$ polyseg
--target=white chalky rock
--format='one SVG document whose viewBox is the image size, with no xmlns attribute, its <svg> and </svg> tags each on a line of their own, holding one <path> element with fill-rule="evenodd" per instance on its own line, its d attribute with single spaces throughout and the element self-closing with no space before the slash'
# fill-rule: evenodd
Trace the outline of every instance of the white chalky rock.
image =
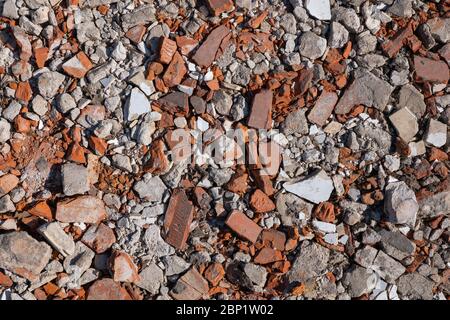
<svg viewBox="0 0 450 320">
<path fill-rule="evenodd" d="M 317 204 L 328 200 L 334 188 L 332 180 L 327 175 L 325 171 L 321 170 L 307 177 L 301 181 L 293 184 L 284 183 L 284 189 L 289 192 L 293 193 L 300 197 L 310 201 Z"/>
<path fill-rule="evenodd" d="M 330 20 L 331 18 L 331 14 L 330 1 L 328 0 L 306 0 L 305 3 L 306 9 L 308 10 L 309 14 L 316 18 L 320 20 Z"/>
<path fill-rule="evenodd" d="M 326 233 L 335 233 L 336 231 L 336 225 L 332 223 L 323 222 L 323 221 L 314 220 L 312 223 L 314 227 L 315 228 L 320 231 Z M 336 240 L 337 242 L 337 237 Z"/>
<path fill-rule="evenodd" d="M 425 142 L 439 148 L 445 145 L 447 140 L 447 125 L 439 121 L 432 119 L 431 119 L 428 126 L 428 129 L 425 136 Z"/>
<path fill-rule="evenodd" d="M 125 118 L 129 121 L 135 120 L 141 115 L 151 111 L 150 108 L 150 104 L 147 98 L 143 92 L 137 88 L 132 89 L 132 90 L 126 105 L 125 114 Z"/>
</svg>

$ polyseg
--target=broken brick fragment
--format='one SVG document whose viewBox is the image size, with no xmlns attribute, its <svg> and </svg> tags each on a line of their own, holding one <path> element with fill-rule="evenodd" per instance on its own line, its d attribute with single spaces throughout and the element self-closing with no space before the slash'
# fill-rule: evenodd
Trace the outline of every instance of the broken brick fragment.
<svg viewBox="0 0 450 320">
<path fill-rule="evenodd" d="M 107 278 L 102 278 L 104 279 L 96 280 L 89 288 L 87 294 L 87 300 L 133 300 L 129 294 L 126 289 L 122 287 L 119 283 L 114 281 L 113 279 Z"/>
<path fill-rule="evenodd" d="M 282 251 L 285 249 L 286 238 L 286 234 L 283 232 L 273 229 L 266 229 L 262 231 L 261 240 L 264 246 L 271 247 L 271 248 Z"/>
<path fill-rule="evenodd" d="M 12 174 L 6 174 L 2 176 L 0 176 L 0 197 L 6 194 L 7 194 L 17 186 L 19 182 L 19 178 Z"/>
<path fill-rule="evenodd" d="M 426 81 L 436 83 L 447 83 L 449 79 L 449 68 L 447 64 L 442 61 L 438 61 L 422 57 L 416 55 L 414 58 L 414 67 L 415 73 L 417 78 L 422 81 Z"/>
<path fill-rule="evenodd" d="M 35 59 L 38 68 L 43 68 L 45 65 L 46 60 L 47 62 L 48 57 L 49 49 L 45 47 L 42 47 L 34 49 Z"/>
<path fill-rule="evenodd" d="M 251 111 L 248 122 L 248 126 L 259 129 L 270 129 L 272 125 L 272 108 L 273 92 L 270 90 L 262 90 L 261 92 L 257 93 L 253 99 L 252 108 L 251 106 Z"/>
<path fill-rule="evenodd" d="M 41 201 L 28 210 L 28 212 L 32 215 L 44 218 L 50 221 L 54 220 L 53 219 L 52 211 L 48 204 L 44 201 Z"/>
<path fill-rule="evenodd" d="M 98 254 L 102 253 L 106 251 L 116 242 L 116 238 L 113 230 L 101 222 L 99 225 L 92 225 L 84 234 L 81 241 Z"/>
<path fill-rule="evenodd" d="M 207 38 L 197 50 L 192 58 L 199 66 L 207 68 L 212 64 L 216 57 L 216 54 L 220 47 L 223 39 L 230 34 L 230 30 L 225 25 L 221 25 L 210 32 Z"/>
<path fill-rule="evenodd" d="M 225 12 L 227 12 L 233 9 L 233 1 L 231 0 L 207 0 L 208 7 L 209 7 L 214 16 L 217 16 Z"/>
<path fill-rule="evenodd" d="M 73 77 L 81 79 L 82 78 L 86 75 L 86 74 L 93 66 L 90 60 L 87 56 L 83 51 L 80 51 L 73 57 L 67 61 L 62 65 L 63 70 L 69 75 Z"/>
<path fill-rule="evenodd" d="M 219 283 L 223 278 L 225 274 L 225 271 L 222 265 L 218 263 L 212 263 L 212 264 L 208 266 L 204 273 L 205 278 L 214 286 L 217 286 Z"/>
<path fill-rule="evenodd" d="M 117 282 L 127 282 L 134 283 L 138 282 L 140 278 L 138 273 L 138 269 L 133 260 L 131 256 L 125 252 L 121 251 L 115 251 L 111 258 L 111 269 L 113 273 L 113 280 Z"/>
<path fill-rule="evenodd" d="M 17 99 L 20 101 L 27 103 L 31 99 L 32 95 L 32 90 L 30 85 L 28 81 L 24 82 L 19 82 L 15 94 L 16 99 Z"/>
<path fill-rule="evenodd" d="M 185 62 L 182 57 L 178 52 L 175 52 L 172 59 L 165 72 L 162 79 L 167 87 L 172 87 L 177 85 L 181 83 L 184 77 L 184 76 L 187 72 L 187 68 L 186 67 Z"/>
<path fill-rule="evenodd" d="M 174 55 L 177 50 L 177 43 L 174 41 L 164 36 L 161 40 L 160 48 L 159 53 L 159 61 L 164 64 L 168 64 L 171 62 Z"/>
<path fill-rule="evenodd" d="M 74 198 L 65 199 L 58 202 L 56 212 L 56 220 L 62 222 L 73 223 L 75 222 L 80 223 L 97 224 L 102 220 L 106 219 L 107 215 L 106 210 L 104 204 L 102 200 L 94 196 L 87 195 Z"/>
<path fill-rule="evenodd" d="M 98 137 L 92 135 L 92 136 L 89 137 L 88 140 L 89 145 L 97 155 L 102 156 L 104 155 L 107 149 L 108 145 L 106 141 L 105 140 Z"/>
<path fill-rule="evenodd" d="M 235 210 L 230 213 L 225 223 L 229 227 L 234 231 L 240 236 L 254 243 L 257 241 L 258 237 L 262 230 L 262 228 L 243 213 L 237 210 Z"/>
<path fill-rule="evenodd" d="M 203 297 L 207 296 L 209 289 L 208 283 L 197 270 L 195 267 L 193 267 L 188 271 L 181 277 L 180 277 L 175 285 L 169 293 L 175 300 L 197 300 Z"/>
<path fill-rule="evenodd" d="M 272 248 L 265 247 L 260 250 L 260 251 L 256 256 L 254 260 L 255 264 L 261 264 L 263 265 L 278 261 L 283 260 L 283 257 L 281 252 Z"/>
<path fill-rule="evenodd" d="M 146 27 L 143 25 L 138 25 L 131 28 L 126 32 L 125 36 L 131 41 L 135 44 L 137 44 L 141 42 L 144 35 L 146 31 Z"/>
<path fill-rule="evenodd" d="M 252 195 L 250 199 L 250 205 L 255 212 L 258 213 L 262 213 L 269 212 L 275 209 L 275 205 L 271 199 L 263 192 L 261 190 L 257 189 Z"/>
<path fill-rule="evenodd" d="M 164 227 L 166 234 L 165 241 L 175 247 L 179 249 L 183 250 L 189 235 L 189 229 L 193 219 L 194 208 L 192 204 L 189 200 L 184 190 L 179 188 L 180 189 L 175 189 L 170 199 L 168 207 L 165 214 Z"/>
</svg>

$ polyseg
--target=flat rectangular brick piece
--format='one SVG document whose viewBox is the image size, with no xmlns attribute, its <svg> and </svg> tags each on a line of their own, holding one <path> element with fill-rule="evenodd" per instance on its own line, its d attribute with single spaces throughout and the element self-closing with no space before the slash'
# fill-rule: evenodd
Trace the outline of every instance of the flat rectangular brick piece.
<svg viewBox="0 0 450 320">
<path fill-rule="evenodd" d="M 254 243 L 257 241 L 258 237 L 262 230 L 262 228 L 240 211 L 234 210 L 228 217 L 226 221 L 226 225 L 234 231 L 240 236 Z"/>
<path fill-rule="evenodd" d="M 189 229 L 193 219 L 193 214 L 194 208 L 192 204 L 188 199 L 183 189 L 176 189 L 172 195 L 165 216 L 164 227 L 166 231 L 166 236 L 165 238 L 166 242 L 177 248 L 182 250 L 186 243 L 189 233 Z"/>
<path fill-rule="evenodd" d="M 273 92 L 270 90 L 263 90 L 254 96 L 252 105 L 251 109 L 251 113 L 248 122 L 248 126 L 259 129 L 270 129 L 272 121 L 272 106 Z"/>
</svg>

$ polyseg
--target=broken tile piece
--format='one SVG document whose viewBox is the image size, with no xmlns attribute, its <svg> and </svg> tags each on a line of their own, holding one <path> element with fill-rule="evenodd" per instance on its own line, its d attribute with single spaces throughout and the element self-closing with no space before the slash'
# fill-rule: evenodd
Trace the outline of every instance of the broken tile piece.
<svg viewBox="0 0 450 320">
<path fill-rule="evenodd" d="M 108 278 L 104 278 L 94 282 L 89 288 L 87 294 L 87 300 L 133 300 L 129 294 L 126 289 L 112 279 Z"/>
<path fill-rule="evenodd" d="M 262 228 L 240 211 L 235 210 L 230 213 L 225 223 L 229 227 L 234 231 L 240 236 L 254 243 L 257 241 L 258 237 L 262 230 Z"/>
<path fill-rule="evenodd" d="M 295 183 L 284 183 L 283 188 L 287 191 L 293 193 L 302 198 L 310 201 L 317 204 L 328 200 L 334 188 L 331 178 L 327 175 L 325 171 L 321 170 L 310 175 L 303 179 L 299 182 Z"/>
<path fill-rule="evenodd" d="M 163 76 L 163 80 L 166 85 L 166 86 L 171 87 L 175 86 L 181 83 L 184 77 L 187 72 L 187 70 L 185 62 L 180 54 L 179 54 L 177 50 L 174 54 L 172 59 L 165 72 Z"/>
<path fill-rule="evenodd" d="M 190 228 L 193 218 L 194 208 L 192 204 L 188 199 L 183 189 L 176 189 L 171 196 L 169 204 L 165 214 L 164 227 L 167 234 L 165 238 L 166 242 L 179 249 L 183 250 L 189 235 Z"/>
<path fill-rule="evenodd" d="M 208 7 L 209 7 L 214 16 L 217 16 L 225 12 L 230 11 L 233 7 L 233 1 L 229 0 L 207 0 Z"/>
</svg>

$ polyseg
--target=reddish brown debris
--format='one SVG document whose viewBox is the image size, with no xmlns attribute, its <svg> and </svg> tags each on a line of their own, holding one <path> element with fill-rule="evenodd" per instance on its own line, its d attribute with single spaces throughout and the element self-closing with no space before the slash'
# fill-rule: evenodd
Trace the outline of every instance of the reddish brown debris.
<svg viewBox="0 0 450 320">
<path fill-rule="evenodd" d="M 272 126 L 272 106 L 273 92 L 270 90 L 263 90 L 254 97 L 248 122 L 248 126 L 259 129 L 270 129 Z"/>
<path fill-rule="evenodd" d="M 208 7 L 209 7 L 212 13 L 216 16 L 220 15 L 222 13 L 229 11 L 233 9 L 233 1 L 231 0 L 207 0 Z"/>
<path fill-rule="evenodd" d="M 199 65 L 203 67 L 209 67 L 213 62 L 216 57 L 216 54 L 220 47 L 223 39 L 227 37 L 230 33 L 230 30 L 225 25 L 221 25 L 215 29 L 209 34 L 207 38 L 197 50 L 192 59 Z"/>
<path fill-rule="evenodd" d="M 138 282 L 140 278 L 138 274 L 138 268 L 134 263 L 132 257 L 126 253 L 122 251 L 115 251 L 111 258 L 111 269 L 113 273 L 113 280 L 119 282 L 129 282 L 134 283 Z"/>
<path fill-rule="evenodd" d="M 63 222 L 74 223 L 72 222 L 96 224 L 105 219 L 107 215 L 104 204 L 102 200 L 96 197 L 87 195 L 68 199 L 57 202 L 56 216 L 56 220 Z"/>
<path fill-rule="evenodd" d="M 209 290 L 208 283 L 197 270 L 193 267 L 180 278 L 177 282 L 175 286 L 171 291 L 170 294 L 174 299 L 179 300 L 197 300 L 203 297 L 207 297 L 207 295 Z"/>
<path fill-rule="evenodd" d="M 415 55 L 414 58 L 414 68 L 417 78 L 422 81 L 426 81 L 438 83 L 447 83 L 449 79 L 449 67 L 445 62 L 433 60 Z"/>
<path fill-rule="evenodd" d="M 87 300 L 133 300 L 129 294 L 126 289 L 112 279 L 108 278 L 104 278 L 94 282 L 89 288 L 87 294 Z"/>
<path fill-rule="evenodd" d="M 263 192 L 261 190 L 257 189 L 252 195 L 250 199 L 250 205 L 255 212 L 260 213 L 269 212 L 275 209 L 275 205 L 271 199 Z"/>
<path fill-rule="evenodd" d="M 286 240 L 286 236 L 285 233 L 277 230 L 271 229 L 264 229 L 262 233 L 261 240 L 264 245 L 272 248 L 277 250 L 284 251 L 285 247 Z"/>
<path fill-rule="evenodd" d="M 98 254 L 102 253 L 106 251 L 116 242 L 116 238 L 113 230 L 101 222 L 98 226 L 94 225 L 89 228 L 84 234 L 81 241 L 93 250 Z"/>
<path fill-rule="evenodd" d="M 171 87 L 172 87 L 181 83 L 185 74 L 187 73 L 187 69 L 184 61 L 181 55 L 177 52 L 175 52 L 172 59 L 163 76 L 163 80 L 166 86 Z"/>
<path fill-rule="evenodd" d="M 192 204 L 188 199 L 184 190 L 180 188 L 179 189 L 175 189 L 172 195 L 167 209 L 165 215 L 164 227 L 166 231 L 165 241 L 168 243 L 179 249 L 183 250 L 189 235 L 190 229 L 189 229 L 193 219 L 194 208 Z"/>
<path fill-rule="evenodd" d="M 227 226 L 231 228 L 234 231 L 240 236 L 254 243 L 257 241 L 258 237 L 262 230 L 262 228 L 240 211 L 235 210 L 231 212 L 226 221 Z"/>
<path fill-rule="evenodd" d="M 44 201 L 40 201 L 42 202 L 39 202 L 34 206 L 32 208 L 28 210 L 29 213 L 35 216 L 42 217 L 50 221 L 53 219 L 52 211 L 48 204 Z"/>
<path fill-rule="evenodd" d="M 263 265 L 283 260 L 283 257 L 281 252 L 272 248 L 265 247 L 258 253 L 254 260 L 255 264 L 261 264 Z"/>
<path fill-rule="evenodd" d="M 6 174 L 2 176 L 0 176 L 0 197 L 6 194 L 7 194 L 17 186 L 19 182 L 19 178 L 12 174 Z"/>
<path fill-rule="evenodd" d="M 213 263 L 205 270 L 204 275 L 207 280 L 214 286 L 217 286 L 219 283 L 223 278 L 225 274 L 225 271 L 222 265 L 218 263 Z"/>
<path fill-rule="evenodd" d="M 65 72 L 71 76 L 77 78 L 83 78 L 86 74 L 93 66 L 90 60 L 82 50 L 78 54 L 66 62 L 64 63 L 62 67 Z"/>
<path fill-rule="evenodd" d="M 171 62 L 174 55 L 177 50 L 177 43 L 169 38 L 163 37 L 161 41 L 159 55 L 159 61 L 164 64 L 168 64 Z"/>
</svg>

